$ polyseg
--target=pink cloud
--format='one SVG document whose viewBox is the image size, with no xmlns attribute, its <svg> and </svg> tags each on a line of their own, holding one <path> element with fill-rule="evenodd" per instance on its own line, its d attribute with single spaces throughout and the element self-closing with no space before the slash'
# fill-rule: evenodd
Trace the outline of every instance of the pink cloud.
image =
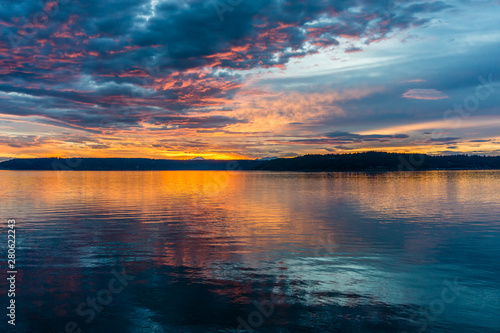
<svg viewBox="0 0 500 333">
<path fill-rule="evenodd" d="M 403 98 L 413 99 L 426 100 L 437 100 L 449 98 L 449 96 L 443 94 L 442 92 L 435 89 L 411 89 L 402 95 Z"/>
</svg>

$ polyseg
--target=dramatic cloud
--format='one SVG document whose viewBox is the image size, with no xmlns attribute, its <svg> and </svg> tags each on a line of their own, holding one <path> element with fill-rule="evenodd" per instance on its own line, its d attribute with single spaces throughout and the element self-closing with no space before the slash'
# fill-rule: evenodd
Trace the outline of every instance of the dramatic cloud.
<svg viewBox="0 0 500 333">
<path fill-rule="evenodd" d="M 368 146 L 390 144 L 404 138 L 359 136 L 329 137 L 321 133 L 359 133 L 373 126 L 399 126 L 404 122 L 437 120 L 455 102 L 465 103 L 480 81 L 479 76 L 497 78 L 498 38 L 489 15 L 498 11 L 498 6 L 486 1 L 485 5 L 460 1 L 351 1 L 323 0 L 312 2 L 285 0 L 227 1 L 133 0 L 108 1 L 86 0 L 33 0 L 3 5 L 0 15 L 0 127 L 6 124 L 0 144 L 8 150 L 8 155 L 85 154 L 87 148 L 117 155 L 157 154 L 184 158 L 203 153 L 208 157 L 294 155 L 291 147 L 276 145 L 284 135 L 306 146 L 308 139 L 329 145 L 338 141 Z M 490 86 L 483 87 L 479 109 L 470 117 L 494 115 L 498 101 Z M 460 17 L 474 6 L 475 20 L 465 35 Z M 419 109 L 412 100 L 435 100 L 435 106 Z M 95 138 L 78 143 L 69 141 L 73 136 Z M 158 143 L 158 136 L 171 140 L 173 144 Z M 151 142 L 161 149 L 151 151 Z M 415 137 L 415 143 L 420 144 L 424 139 Z"/>
</svg>

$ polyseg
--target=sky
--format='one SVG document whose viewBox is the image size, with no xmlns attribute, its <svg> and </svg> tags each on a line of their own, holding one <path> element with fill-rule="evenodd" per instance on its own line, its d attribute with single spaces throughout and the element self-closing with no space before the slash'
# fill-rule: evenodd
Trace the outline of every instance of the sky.
<svg viewBox="0 0 500 333">
<path fill-rule="evenodd" d="M 33 157 L 132 157 L 186 159 L 197 157 L 212 159 L 291 157 L 298 155 L 371 151 L 500 155 L 500 0 L 413 1 L 335 0 L 296 1 L 274 0 L 206 0 L 202 1 L 144 0 L 33 0 L 3 4 L 0 14 L 0 158 Z"/>
</svg>

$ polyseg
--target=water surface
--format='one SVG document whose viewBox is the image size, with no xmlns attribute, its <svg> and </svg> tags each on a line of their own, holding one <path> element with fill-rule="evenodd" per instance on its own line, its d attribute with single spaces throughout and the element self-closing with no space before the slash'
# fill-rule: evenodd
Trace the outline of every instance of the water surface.
<svg viewBox="0 0 500 333">
<path fill-rule="evenodd" d="M 0 247 L 6 258 L 6 220 L 14 217 L 17 222 L 18 283 L 16 332 L 65 332 L 65 326 L 84 332 L 437 332 L 500 332 L 500 171 L 449 171 L 382 173 L 291 173 L 186 171 L 146 172 L 0 171 L 0 192 L 3 242 Z M 110 293 L 110 282 L 117 277 L 113 270 L 130 276 L 119 292 Z M 88 302 L 99 296 L 107 304 L 93 309 Z M 7 304 L 6 283 L 2 277 L 0 284 L 3 304 Z M 1 320 L 0 329 L 7 328 L 6 320 Z"/>
</svg>

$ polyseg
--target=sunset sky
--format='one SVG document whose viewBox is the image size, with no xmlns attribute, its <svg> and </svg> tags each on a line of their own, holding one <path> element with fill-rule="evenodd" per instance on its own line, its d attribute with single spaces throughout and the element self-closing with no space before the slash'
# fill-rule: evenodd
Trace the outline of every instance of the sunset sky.
<svg viewBox="0 0 500 333">
<path fill-rule="evenodd" d="M 0 15 L 0 158 L 54 156 L 180 158 L 260 158 L 270 156 L 289 157 L 311 153 L 339 153 L 371 150 L 441 154 L 470 153 L 500 155 L 500 1 L 480 0 L 430 1 L 352 1 L 214 0 L 192 1 L 166 0 L 66 0 L 54 1 L 34 0 L 4 3 Z"/>
</svg>

